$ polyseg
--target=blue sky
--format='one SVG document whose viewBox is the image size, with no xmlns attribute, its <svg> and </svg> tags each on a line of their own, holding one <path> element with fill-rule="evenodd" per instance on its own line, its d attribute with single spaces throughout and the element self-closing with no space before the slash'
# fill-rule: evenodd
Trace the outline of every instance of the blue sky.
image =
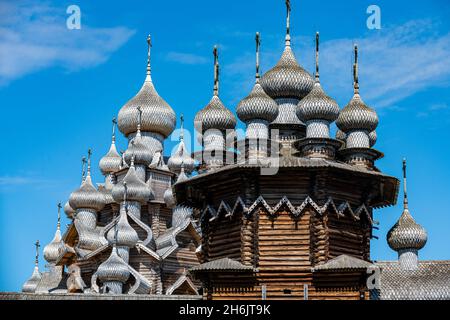
<svg viewBox="0 0 450 320">
<path fill-rule="evenodd" d="M 212 93 L 212 46 L 218 43 L 220 51 L 222 100 L 231 110 L 250 90 L 254 80 L 254 32 L 259 31 L 262 37 L 261 70 L 266 71 L 276 63 L 282 51 L 285 26 L 285 9 L 283 0 L 149 1 L 0 1 L 0 128 L 2 136 L 0 167 L 0 291 L 16 291 L 31 274 L 34 260 L 34 240 L 39 239 L 44 246 L 53 238 L 56 222 L 56 203 L 65 201 L 80 182 L 80 158 L 92 146 L 94 165 L 109 148 L 111 119 L 125 102 L 135 94 L 144 80 L 146 59 L 146 34 L 151 33 L 153 38 L 152 73 L 156 88 L 177 113 L 184 112 L 187 129 L 191 129 L 194 114 L 209 101 Z M 312 73 L 314 62 L 314 35 L 317 30 L 321 32 L 321 81 L 324 88 L 343 108 L 352 95 L 351 64 L 353 43 L 358 42 L 360 50 L 360 85 L 362 98 L 377 110 L 380 118 L 377 148 L 386 154 L 376 165 L 385 173 L 401 177 L 401 158 L 408 157 L 410 210 L 416 219 L 429 233 L 428 243 L 420 253 L 422 259 L 450 259 L 450 211 L 445 204 L 450 197 L 449 143 L 450 107 L 450 43 L 449 22 L 450 2 L 443 0 L 416 1 L 346 0 L 310 1 L 292 0 L 292 45 L 299 62 Z M 385 235 L 402 212 L 400 200 L 397 206 L 375 211 L 375 219 L 380 221 L 379 239 L 372 242 L 372 260 L 396 259 L 396 255 L 386 244 Z M 81 8 L 81 30 L 66 30 L 66 9 L 73 3 Z M 368 30 L 366 9 L 371 3 L 381 7 L 381 30 Z M 94 182 L 103 180 L 98 168 L 94 166 Z M 165 144 L 167 154 L 175 143 L 169 141 Z M 125 149 L 125 140 L 121 136 L 118 142 L 121 149 Z M 62 226 L 68 223 L 64 215 Z"/>
</svg>

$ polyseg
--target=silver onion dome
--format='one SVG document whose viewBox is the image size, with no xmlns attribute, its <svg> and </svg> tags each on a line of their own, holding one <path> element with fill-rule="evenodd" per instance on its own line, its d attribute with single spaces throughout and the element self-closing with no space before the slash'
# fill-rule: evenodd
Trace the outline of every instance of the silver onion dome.
<svg viewBox="0 0 450 320">
<path fill-rule="evenodd" d="M 325 120 L 331 122 L 335 121 L 338 117 L 339 113 L 339 107 L 335 100 L 325 94 L 318 80 L 309 94 L 299 102 L 297 111 L 297 115 L 299 119 L 305 122 L 312 120 Z"/>
<path fill-rule="evenodd" d="M 353 130 L 358 130 L 370 132 L 374 131 L 378 124 L 378 116 L 374 110 L 364 103 L 359 94 L 358 65 L 358 49 L 355 44 L 354 51 L 355 58 L 354 67 L 354 95 L 350 101 L 340 112 L 338 119 L 335 121 L 338 128 L 346 133 Z"/>
<path fill-rule="evenodd" d="M 279 112 L 277 103 L 270 97 L 266 93 L 260 83 L 259 60 L 259 52 L 261 40 L 259 32 L 257 32 L 255 37 L 256 43 L 256 63 L 255 84 L 250 94 L 241 101 L 236 108 L 236 112 L 240 120 L 246 123 L 252 120 L 264 120 L 268 122 L 274 121 L 278 115 Z"/>
<path fill-rule="evenodd" d="M 210 129 L 216 129 L 221 130 L 234 129 L 236 125 L 236 118 L 230 110 L 226 108 L 218 96 L 214 95 L 206 107 L 200 110 L 196 115 L 194 121 L 195 128 L 200 132 L 204 132 Z"/>
<path fill-rule="evenodd" d="M 264 74 L 261 80 L 261 84 L 265 92 L 274 99 L 277 98 L 292 98 L 301 99 L 307 95 L 312 90 L 314 83 L 312 76 L 304 69 L 299 65 L 291 48 L 290 43 L 290 15 L 291 9 L 290 2 L 286 1 L 287 10 L 286 23 L 286 27 L 285 48 L 280 59 L 275 66 Z"/>
<path fill-rule="evenodd" d="M 195 162 L 188 151 L 185 144 L 184 139 L 183 119 L 183 115 L 181 115 L 180 120 L 181 120 L 180 141 L 175 151 L 169 159 L 167 164 L 169 169 L 174 173 L 179 174 L 181 170 L 181 166 L 184 165 L 185 171 L 189 174 L 194 170 L 195 166 Z"/>
<path fill-rule="evenodd" d="M 130 273 L 128 266 L 123 259 L 119 256 L 117 252 L 117 248 L 114 246 L 108 259 L 101 264 L 97 270 L 98 279 L 102 282 L 109 282 L 115 281 L 119 282 L 124 283 L 129 279 Z"/>
<path fill-rule="evenodd" d="M 408 209 L 405 209 L 397 222 L 389 231 L 387 235 L 387 240 L 389 245 L 393 250 L 397 251 L 405 249 L 416 249 L 418 250 L 424 247 L 427 241 L 427 233 L 425 229 L 420 225 L 415 222 Z"/>
<path fill-rule="evenodd" d="M 175 113 L 165 100 L 160 97 L 153 84 L 151 77 L 150 56 L 151 41 L 150 36 L 147 38 L 148 46 L 148 52 L 147 75 L 144 83 L 138 93 L 121 108 L 118 115 L 118 125 L 121 132 L 127 137 L 130 133 L 136 132 L 136 128 L 138 124 L 138 107 L 142 107 L 142 123 L 141 130 L 147 132 L 152 132 L 160 134 L 165 137 L 169 136 L 175 127 L 176 121 Z"/>
<path fill-rule="evenodd" d="M 406 158 L 403 161 L 403 176 L 404 198 L 404 209 L 402 214 L 396 223 L 389 231 L 387 235 L 387 241 L 390 248 L 396 251 L 412 249 L 414 250 L 418 250 L 424 247 L 427 241 L 427 233 L 425 229 L 414 220 L 409 211 L 406 182 Z"/>
<path fill-rule="evenodd" d="M 210 129 L 216 129 L 221 130 L 234 129 L 236 125 L 236 119 L 234 115 L 230 110 L 226 108 L 222 102 L 219 97 L 219 74 L 218 51 L 216 45 L 213 50 L 214 58 L 214 87 L 213 96 L 209 103 L 202 109 L 197 113 L 194 119 L 194 125 L 196 129 L 200 134 Z"/>
<path fill-rule="evenodd" d="M 73 219 L 74 217 L 75 212 L 76 212 L 70 205 L 69 201 L 67 201 L 64 206 L 64 211 L 66 215 L 69 219 Z"/>
<path fill-rule="evenodd" d="M 135 229 L 129 224 L 126 211 L 120 213 L 119 219 L 116 226 L 113 228 L 111 228 L 107 234 L 107 239 L 110 243 L 114 243 L 117 246 L 123 246 L 131 248 L 135 246 L 139 239 L 138 235 Z"/>
<path fill-rule="evenodd" d="M 312 76 L 304 69 L 299 65 L 290 46 L 286 46 L 280 59 L 275 66 L 264 74 L 261 80 L 261 84 L 265 92 L 274 99 L 277 98 L 292 98 L 301 99 L 307 95 L 312 90 L 314 83 Z"/>
<path fill-rule="evenodd" d="M 353 130 L 364 130 L 370 132 L 374 131 L 378 124 L 378 117 L 375 111 L 364 103 L 359 94 L 355 92 L 355 94 L 347 106 L 344 107 L 340 112 L 338 119 L 336 120 L 336 124 L 341 131 L 347 132 Z"/>
<path fill-rule="evenodd" d="M 101 171 L 103 175 L 108 175 L 106 174 L 114 173 L 120 170 L 121 161 L 122 161 L 121 157 L 117 151 L 115 143 L 115 130 L 116 120 L 115 118 L 113 119 L 112 140 L 111 145 L 109 150 L 107 154 L 100 159 L 99 166 Z"/>
<path fill-rule="evenodd" d="M 274 100 L 266 94 L 263 88 L 258 81 L 254 86 L 250 94 L 239 103 L 236 109 L 236 112 L 240 120 L 244 122 L 255 119 L 259 119 L 264 120 L 271 122 L 277 117 L 278 113 L 278 106 Z"/>
<path fill-rule="evenodd" d="M 61 236 L 60 225 L 60 213 L 61 205 L 59 202 L 58 207 L 58 216 L 57 229 L 54 236 L 53 240 L 46 246 L 45 246 L 43 251 L 45 260 L 50 263 L 54 264 L 58 258 L 61 252 L 64 250 L 65 246 Z"/>
<path fill-rule="evenodd" d="M 32 274 L 30 278 L 26 281 L 22 287 L 22 292 L 30 293 L 34 293 L 40 282 L 42 278 L 42 276 L 39 270 L 38 264 L 39 260 L 38 261 L 39 255 L 39 246 L 40 248 L 39 240 L 37 240 L 35 244 L 36 250 L 35 266 Z"/>
<path fill-rule="evenodd" d="M 91 152 L 89 149 L 88 156 L 88 168 L 86 177 L 79 188 L 71 194 L 69 200 L 69 204 L 72 208 L 76 210 L 80 208 L 85 209 L 92 209 L 96 211 L 100 211 L 104 207 L 105 203 L 105 198 L 103 194 L 99 192 L 92 182 L 90 170 L 90 158 Z"/>
<path fill-rule="evenodd" d="M 141 135 L 139 131 L 136 136 L 130 142 L 130 144 L 124 154 L 125 161 L 129 164 L 133 156 L 136 164 L 141 164 L 147 166 L 151 163 L 153 158 L 152 153 L 148 148 L 144 142 Z"/>
<path fill-rule="evenodd" d="M 112 190 L 112 195 L 113 199 L 117 202 L 123 201 L 125 193 L 127 193 L 127 199 L 131 201 L 137 201 L 142 203 L 146 203 L 148 201 L 154 196 L 152 191 L 148 185 L 137 176 L 134 164 L 134 160 L 132 157 L 130 167 L 127 173 L 123 179 L 123 183 L 119 183 L 115 184 Z"/>
</svg>

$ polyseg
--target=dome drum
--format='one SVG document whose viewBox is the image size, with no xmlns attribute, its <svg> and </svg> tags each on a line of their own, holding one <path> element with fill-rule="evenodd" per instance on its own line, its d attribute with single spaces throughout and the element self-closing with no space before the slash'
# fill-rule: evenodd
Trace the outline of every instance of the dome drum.
<svg viewBox="0 0 450 320">
<path fill-rule="evenodd" d="M 326 120 L 311 120 L 306 122 L 306 137 L 309 138 L 328 138 L 330 137 L 329 130 L 330 122 Z"/>
<path fill-rule="evenodd" d="M 252 119 L 247 122 L 246 133 L 245 135 L 247 139 L 268 139 L 269 137 L 269 122 L 266 120 L 256 119 Z"/>
<path fill-rule="evenodd" d="M 370 148 L 370 145 L 369 132 L 365 131 L 351 130 L 353 131 L 347 132 L 346 141 L 346 148 Z"/>
<path fill-rule="evenodd" d="M 89 209 L 78 209 L 77 211 L 76 218 L 74 218 L 86 228 L 93 229 L 96 227 L 97 223 L 97 213 L 95 210 Z"/>
</svg>

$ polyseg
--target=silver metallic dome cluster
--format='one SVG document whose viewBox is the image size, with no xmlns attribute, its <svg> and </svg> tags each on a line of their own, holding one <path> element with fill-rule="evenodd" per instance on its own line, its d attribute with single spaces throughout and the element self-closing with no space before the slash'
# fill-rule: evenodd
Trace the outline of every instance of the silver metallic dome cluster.
<svg viewBox="0 0 450 320">
<path fill-rule="evenodd" d="M 387 235 L 387 240 L 390 247 L 391 248 L 396 251 L 407 249 L 416 249 L 418 250 L 424 247 L 427 241 L 427 232 L 421 225 L 417 224 L 411 215 L 408 209 L 405 209 L 397 222 L 389 231 Z"/>
<path fill-rule="evenodd" d="M 96 211 L 100 211 L 104 207 L 105 203 L 105 199 L 104 195 L 95 188 L 92 182 L 90 173 L 88 172 L 87 176 L 82 183 L 80 188 L 73 192 L 70 196 L 69 200 L 69 204 L 74 210 L 81 209 L 92 209 Z"/>
<path fill-rule="evenodd" d="M 369 132 L 371 132 L 375 130 L 378 124 L 378 117 L 375 111 L 364 103 L 359 94 L 355 94 L 347 106 L 342 109 L 336 121 L 338 128 L 344 132 L 348 132 L 352 130 L 363 130 Z"/>
<path fill-rule="evenodd" d="M 299 65 L 290 46 L 286 46 L 284 51 L 278 63 L 271 69 L 265 73 L 261 80 L 261 84 L 265 92 L 272 98 L 292 98 L 301 99 L 307 95 L 312 89 L 314 84 L 314 80 L 308 72 Z"/>
<path fill-rule="evenodd" d="M 320 84 L 320 82 L 316 82 L 313 87 L 313 88 L 306 97 L 299 101 L 297 112 L 298 118 L 304 122 L 312 120 L 325 120 L 331 122 L 335 121 L 339 115 L 339 107 L 335 100 L 330 97 L 326 95 Z"/>
<path fill-rule="evenodd" d="M 243 99 L 238 105 L 236 109 L 236 112 L 240 120 L 245 122 L 251 120 L 257 119 L 264 120 L 271 122 L 277 118 L 278 112 L 278 106 L 272 98 L 268 96 L 259 82 L 257 82 L 248 96 Z"/>
</svg>

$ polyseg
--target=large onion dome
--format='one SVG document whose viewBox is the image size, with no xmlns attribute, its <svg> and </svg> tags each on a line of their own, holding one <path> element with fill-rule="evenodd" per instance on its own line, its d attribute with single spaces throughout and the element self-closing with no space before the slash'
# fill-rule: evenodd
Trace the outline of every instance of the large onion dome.
<svg viewBox="0 0 450 320">
<path fill-rule="evenodd" d="M 67 201 L 64 206 L 64 211 L 66 215 L 69 219 L 73 219 L 74 217 L 75 212 L 76 212 L 70 205 L 69 201 Z"/>
<path fill-rule="evenodd" d="M 425 229 L 414 220 L 409 211 L 408 207 L 408 203 L 406 183 L 406 161 L 404 158 L 403 163 L 403 170 L 404 180 L 403 184 L 404 188 L 404 209 L 402 214 L 396 223 L 389 231 L 387 235 L 387 241 L 389 245 L 393 250 L 397 251 L 411 249 L 418 250 L 424 247 L 427 241 L 427 233 Z"/>
<path fill-rule="evenodd" d="M 84 209 L 92 209 L 96 211 L 100 211 L 104 207 L 105 203 L 105 198 L 103 194 L 97 190 L 94 186 L 92 182 L 90 168 L 90 157 L 91 153 L 89 149 L 88 166 L 87 175 L 79 189 L 71 193 L 69 200 L 69 204 L 72 208 L 76 210 L 81 208 Z"/>
<path fill-rule="evenodd" d="M 61 252 L 64 250 L 65 246 L 61 236 L 60 225 L 60 213 L 61 205 L 59 202 L 58 207 L 58 216 L 57 229 L 54 236 L 53 240 L 45 247 L 43 251 L 45 260 L 51 264 L 54 264 L 58 258 Z"/>
<path fill-rule="evenodd" d="M 336 120 L 336 124 L 341 131 L 347 132 L 353 130 L 362 130 L 366 131 L 371 132 L 375 130 L 378 124 L 378 117 L 375 111 L 364 103 L 359 94 L 355 93 L 353 97 L 350 101 L 348 105 L 343 108 L 340 112 L 338 119 Z"/>
<path fill-rule="evenodd" d="M 312 76 L 304 69 L 299 65 L 290 46 L 286 46 L 280 59 L 276 65 L 264 74 L 261 80 L 261 84 L 265 92 L 274 99 L 277 98 L 292 98 L 301 99 L 307 95 L 312 90 L 314 83 Z"/>
<path fill-rule="evenodd" d="M 123 179 L 123 183 L 119 183 L 115 184 L 112 190 L 112 195 L 113 199 L 117 202 L 122 202 L 126 192 L 127 196 L 127 199 L 131 201 L 137 201 L 142 203 L 146 203 L 148 201 L 153 197 L 153 193 L 149 186 L 137 176 L 134 164 L 134 161 L 132 157 L 130 167 L 127 173 Z"/>
<path fill-rule="evenodd" d="M 265 120 L 271 123 L 277 117 L 278 113 L 278 106 L 274 100 L 266 94 L 261 84 L 257 81 L 249 95 L 240 102 L 236 108 L 236 112 L 238 116 L 241 121 L 246 122 L 255 119 Z"/>
<path fill-rule="evenodd" d="M 150 36 L 147 38 L 148 46 L 148 52 L 147 75 L 144 84 L 136 95 L 123 106 L 119 112 L 118 119 L 118 125 L 121 132 L 127 136 L 131 133 L 135 132 L 138 124 L 138 107 L 142 107 L 142 125 L 141 130 L 147 132 L 152 132 L 160 134 L 165 137 L 169 136 L 174 129 L 176 121 L 175 114 L 172 108 L 168 105 L 166 101 L 160 97 L 155 88 L 152 81 L 151 76 L 150 55 L 151 41 Z"/>
<path fill-rule="evenodd" d="M 124 283 L 129 279 L 130 273 L 128 266 L 122 258 L 118 255 L 116 246 L 114 246 L 112 250 L 111 254 L 108 259 L 101 264 L 98 268 L 97 272 L 98 278 L 101 282 L 111 282 L 115 281 L 119 282 Z"/>
<path fill-rule="evenodd" d="M 114 243 L 118 246 L 125 246 L 130 248 L 134 247 L 139 240 L 138 234 L 134 228 L 128 223 L 127 213 L 124 211 L 120 213 L 119 219 L 115 227 L 110 229 L 107 235 L 107 238 L 110 243 Z"/>
<path fill-rule="evenodd" d="M 226 108 L 222 102 L 219 97 L 219 74 L 218 53 L 216 45 L 213 52 L 214 54 L 214 89 L 213 96 L 209 103 L 202 109 L 197 113 L 194 119 L 194 125 L 196 129 L 200 134 L 210 129 L 216 129 L 221 130 L 234 129 L 236 125 L 236 119 L 234 115 L 230 110 Z"/>
<path fill-rule="evenodd" d="M 112 140 L 111 145 L 109 150 L 107 154 L 100 159 L 99 166 L 101 171 L 103 175 L 114 173 L 120 170 L 121 161 L 122 161 L 121 157 L 117 151 L 115 144 L 115 130 L 116 120 L 115 118 L 113 119 Z"/>
<path fill-rule="evenodd" d="M 287 8 L 286 31 L 285 44 L 285 48 L 279 61 L 275 66 L 264 74 L 261 80 L 261 84 L 265 92 L 274 99 L 277 98 L 292 98 L 301 99 L 307 95 L 311 91 L 314 84 L 314 81 L 311 75 L 299 65 L 291 48 L 290 43 L 290 10 L 291 12 L 290 2 L 286 1 Z"/>
<path fill-rule="evenodd" d="M 175 151 L 169 159 L 167 164 L 169 169 L 174 173 L 179 174 L 181 170 L 181 166 L 184 165 L 185 170 L 189 175 L 193 171 L 195 166 L 195 162 L 188 151 L 185 144 L 184 139 L 183 118 L 182 114 L 181 119 L 180 141 Z"/>
<path fill-rule="evenodd" d="M 41 274 L 39 271 L 38 262 L 40 261 L 38 260 L 39 254 L 39 240 L 35 243 L 36 249 L 36 251 L 35 266 L 31 277 L 26 281 L 22 287 L 22 292 L 30 293 L 34 293 L 40 282 L 42 278 Z"/>
</svg>

